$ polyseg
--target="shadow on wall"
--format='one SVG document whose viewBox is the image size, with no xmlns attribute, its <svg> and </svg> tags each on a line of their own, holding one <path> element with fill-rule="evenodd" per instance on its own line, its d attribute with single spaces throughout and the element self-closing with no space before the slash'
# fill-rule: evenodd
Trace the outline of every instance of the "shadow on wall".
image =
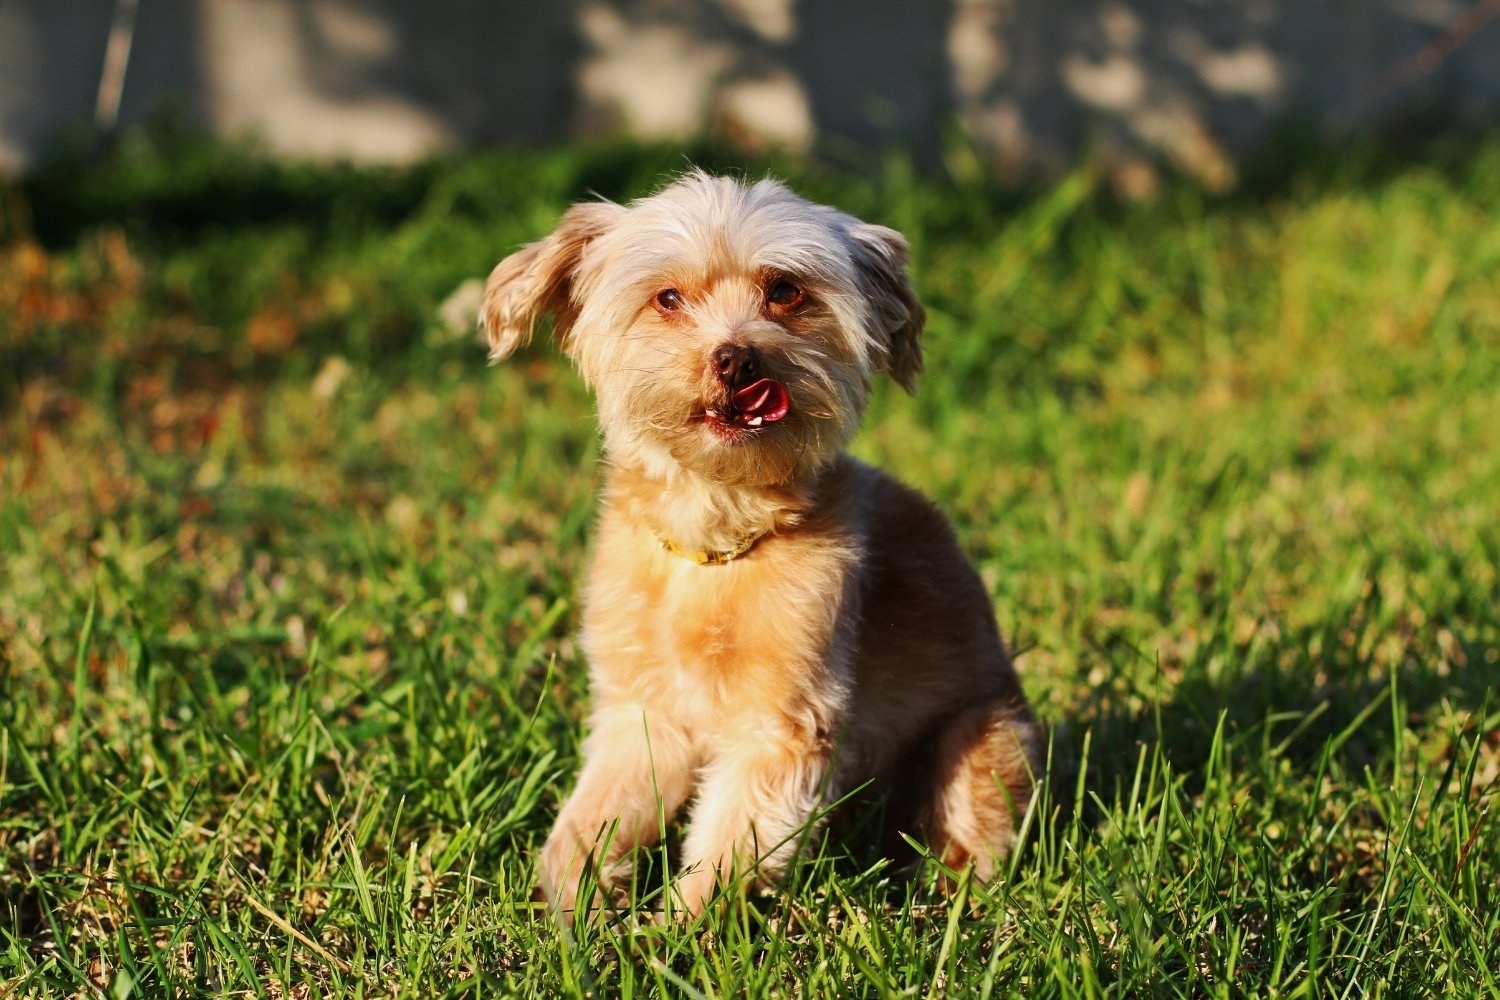
<svg viewBox="0 0 1500 1000">
<path fill-rule="evenodd" d="M 753 148 L 772 146 L 806 149 L 816 140 L 874 146 L 898 141 L 928 155 L 937 149 L 939 127 L 951 110 L 944 49 L 953 11 L 945 0 L 922 3 L 870 3 L 863 0 L 831 0 L 798 4 L 793 0 L 726 0 L 720 4 L 687 0 L 626 0 L 612 4 L 583 4 L 579 20 L 586 45 L 578 76 L 576 128 L 590 136 L 626 131 L 656 136 L 689 136 L 709 131 Z"/>
<path fill-rule="evenodd" d="M 22 168 L 68 137 L 86 137 L 97 120 L 101 72 L 117 6 L 112 0 L 82 0 L 54 5 L 44 0 L 13 0 L 0 4 L 0 171 Z M 200 120 L 208 113 L 203 84 L 210 71 L 200 63 L 198 5 L 192 0 L 145 0 L 135 12 L 135 40 L 128 58 L 128 86 L 119 93 L 118 110 L 121 121 L 135 121 L 169 104 Z"/>
<path fill-rule="evenodd" d="M 126 123 L 172 103 L 219 134 L 259 133 L 273 152 L 396 161 L 455 146 L 501 142 L 541 143 L 624 134 L 658 139 L 718 134 L 752 149 L 901 145 L 930 162 L 953 123 L 1004 172 L 1062 169 L 1084 151 L 1102 152 L 1127 176 L 1164 160 L 1215 185 L 1232 180 L 1234 156 L 1254 148 L 1287 116 L 1359 129 L 1422 116 L 1437 124 L 1490 120 L 1500 105 L 1500 0 L 1250 0 L 1216 3 L 1170 0 L 563 0 L 547 3 L 434 0 L 417 6 L 397 0 L 8 0 L 0 5 L 0 167 L 29 163 L 78 123 L 91 120 L 111 21 L 135 26 L 120 111 Z"/>
</svg>

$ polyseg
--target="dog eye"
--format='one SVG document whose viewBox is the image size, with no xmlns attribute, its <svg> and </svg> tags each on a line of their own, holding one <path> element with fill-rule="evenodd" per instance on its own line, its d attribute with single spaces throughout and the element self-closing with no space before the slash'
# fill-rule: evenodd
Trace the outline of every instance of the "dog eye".
<svg viewBox="0 0 1500 1000">
<path fill-rule="evenodd" d="M 657 293 L 655 300 L 657 307 L 664 311 L 671 312 L 680 309 L 684 302 L 682 294 L 676 288 L 666 288 Z"/>
<path fill-rule="evenodd" d="M 804 296 L 803 290 L 798 286 L 790 281 L 782 279 L 771 285 L 767 292 L 767 302 L 782 308 L 792 308 L 799 304 Z"/>
</svg>

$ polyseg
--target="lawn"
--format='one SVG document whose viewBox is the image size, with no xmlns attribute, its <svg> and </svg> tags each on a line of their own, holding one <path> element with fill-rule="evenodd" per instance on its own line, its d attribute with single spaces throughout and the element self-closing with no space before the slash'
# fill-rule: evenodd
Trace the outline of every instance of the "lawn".
<svg viewBox="0 0 1500 1000">
<path fill-rule="evenodd" d="M 534 899 L 532 858 L 576 766 L 586 701 L 574 589 L 589 539 L 599 451 L 587 394 L 544 339 L 502 366 L 488 367 L 456 289 L 550 226 L 575 198 L 643 194 L 686 163 L 681 150 L 629 148 L 474 155 L 393 170 L 274 164 L 246 150 L 165 133 L 133 136 L 102 158 L 64 160 L 0 189 L 0 996 L 1323 996 L 1500 995 L 1500 818 L 1491 820 L 1500 771 L 1500 137 L 1286 158 L 1218 196 L 1171 182 L 1153 202 L 1120 203 L 1089 169 L 1025 191 L 994 187 L 956 150 L 934 176 L 893 160 L 859 168 L 763 161 L 808 195 L 908 233 L 929 318 L 926 374 L 914 399 L 882 385 L 855 450 L 921 488 L 948 512 L 990 590 L 1032 701 L 1052 734 L 1051 780 L 1006 879 L 943 896 L 921 878 L 830 841 L 814 847 L 786 883 L 699 925 L 638 920 L 561 930 Z M 645 912 L 660 896 L 663 855 L 644 858 L 635 890 Z"/>
</svg>

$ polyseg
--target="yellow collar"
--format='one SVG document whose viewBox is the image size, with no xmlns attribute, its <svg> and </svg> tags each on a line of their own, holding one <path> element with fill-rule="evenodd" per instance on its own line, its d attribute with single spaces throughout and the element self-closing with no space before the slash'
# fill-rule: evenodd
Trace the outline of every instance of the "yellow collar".
<svg viewBox="0 0 1500 1000">
<path fill-rule="evenodd" d="M 657 540 L 664 551 L 691 561 L 700 565 L 724 565 L 747 553 L 767 532 L 760 532 L 747 536 L 730 549 L 719 551 L 700 549 L 685 549 L 680 547 L 669 537 L 657 534 Z"/>
</svg>

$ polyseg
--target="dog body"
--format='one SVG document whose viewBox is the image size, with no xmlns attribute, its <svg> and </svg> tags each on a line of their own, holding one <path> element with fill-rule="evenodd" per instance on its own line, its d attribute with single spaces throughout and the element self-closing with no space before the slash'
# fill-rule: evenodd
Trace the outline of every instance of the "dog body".
<svg viewBox="0 0 1500 1000">
<path fill-rule="evenodd" d="M 603 202 L 574 206 L 551 236 L 503 260 L 489 279 L 483 315 L 495 356 L 504 356 L 529 336 L 535 318 L 545 313 L 597 396 L 609 474 L 584 603 L 583 640 L 591 666 L 592 709 L 582 771 L 541 854 L 538 876 L 557 908 L 573 913 L 581 874 L 591 862 L 606 895 L 628 870 L 631 851 L 655 840 L 663 823 L 693 798 L 676 893 L 691 912 L 737 877 L 776 878 L 829 801 L 872 779 L 906 800 L 926 839 L 947 863 L 990 876 L 1009 850 L 1040 765 L 1041 738 L 995 626 L 989 598 L 942 516 L 916 493 L 843 453 L 859 422 L 873 375 L 885 371 L 910 390 L 920 366 L 921 311 L 905 274 L 906 245 L 898 233 L 807 202 L 769 180 L 750 186 L 693 172 L 658 194 L 626 207 Z"/>
</svg>

